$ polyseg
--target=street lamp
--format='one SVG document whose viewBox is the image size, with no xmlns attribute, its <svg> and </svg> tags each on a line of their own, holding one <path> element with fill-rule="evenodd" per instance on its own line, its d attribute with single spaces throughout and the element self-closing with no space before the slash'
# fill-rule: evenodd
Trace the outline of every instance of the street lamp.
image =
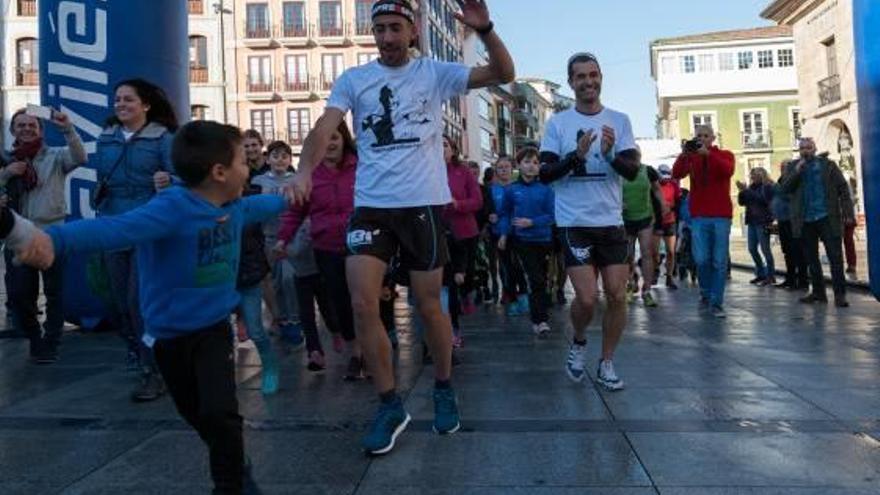
<svg viewBox="0 0 880 495">
<path fill-rule="evenodd" d="M 227 85 L 227 76 L 225 50 L 225 31 L 223 15 L 233 13 L 232 9 L 226 8 L 223 4 L 223 0 L 222 0 L 213 4 L 214 12 L 218 15 L 220 28 L 221 62 L 223 92 L 222 97 L 223 119 L 224 123 L 228 123 Z"/>
</svg>

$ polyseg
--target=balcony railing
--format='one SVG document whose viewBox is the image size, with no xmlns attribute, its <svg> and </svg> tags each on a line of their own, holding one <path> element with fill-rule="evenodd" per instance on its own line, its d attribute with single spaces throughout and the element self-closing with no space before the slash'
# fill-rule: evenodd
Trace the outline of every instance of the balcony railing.
<svg viewBox="0 0 880 495">
<path fill-rule="evenodd" d="M 275 90 L 275 85 L 272 80 L 268 80 L 254 79 L 248 77 L 247 86 L 247 93 L 271 93 Z"/>
<path fill-rule="evenodd" d="M 204 14 L 204 0 L 188 0 L 187 4 L 188 8 L 188 14 L 193 15 L 200 15 Z"/>
<path fill-rule="evenodd" d="M 820 104 L 820 106 L 828 105 L 837 102 L 841 100 L 840 79 L 839 75 L 833 75 L 818 82 L 818 89 Z"/>
<path fill-rule="evenodd" d="M 247 25 L 245 29 L 245 38 L 251 40 L 270 39 L 272 36 L 272 31 L 269 25 L 265 25 L 263 26 Z"/>
<path fill-rule="evenodd" d="M 190 83 L 199 84 L 203 84 L 208 82 L 209 75 L 207 67 L 199 66 L 190 66 L 189 71 L 189 79 Z"/>
<path fill-rule="evenodd" d="M 309 34 L 308 26 L 302 25 L 303 26 L 292 24 L 284 24 L 281 29 L 282 37 L 287 38 L 307 38 Z"/>
<path fill-rule="evenodd" d="M 755 133 L 756 132 L 748 133 L 742 133 L 742 145 L 744 150 L 762 150 L 771 149 L 772 147 L 771 133 L 766 131 L 765 132 Z"/>
<path fill-rule="evenodd" d="M 356 24 L 355 31 L 357 36 L 372 36 L 373 32 L 372 31 L 372 24 L 360 22 Z"/>
<path fill-rule="evenodd" d="M 286 92 L 306 92 L 310 90 L 310 85 L 308 81 L 292 80 L 285 80 L 283 85 Z"/>
<path fill-rule="evenodd" d="M 35 17 L 37 14 L 37 0 L 18 0 L 18 15 L 24 17 Z"/>
<path fill-rule="evenodd" d="M 327 26 L 321 25 L 319 31 L 321 37 L 342 37 L 344 32 L 343 26 Z"/>
<path fill-rule="evenodd" d="M 16 86 L 39 86 L 39 76 L 38 71 L 34 68 L 19 68 L 16 73 Z"/>
<path fill-rule="evenodd" d="M 302 146 L 304 142 L 305 138 L 305 134 L 301 132 L 289 131 L 287 138 L 288 144 L 291 146 Z"/>
<path fill-rule="evenodd" d="M 336 80 L 334 76 L 322 73 L 320 79 L 321 83 L 321 89 L 324 91 L 331 91 Z"/>
</svg>

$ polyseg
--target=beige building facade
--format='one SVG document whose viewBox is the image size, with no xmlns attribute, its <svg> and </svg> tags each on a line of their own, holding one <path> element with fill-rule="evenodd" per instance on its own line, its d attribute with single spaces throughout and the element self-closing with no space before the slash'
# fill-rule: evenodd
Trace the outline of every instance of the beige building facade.
<svg viewBox="0 0 880 495">
<path fill-rule="evenodd" d="M 862 197 L 862 175 L 858 107 L 854 53 L 853 13 L 852 0 L 775 0 L 760 15 L 781 25 L 791 26 L 798 56 L 797 75 L 803 135 L 815 138 L 819 151 L 828 151 L 832 159 L 839 163 L 847 176 L 857 201 L 858 214 L 864 213 Z"/>
</svg>

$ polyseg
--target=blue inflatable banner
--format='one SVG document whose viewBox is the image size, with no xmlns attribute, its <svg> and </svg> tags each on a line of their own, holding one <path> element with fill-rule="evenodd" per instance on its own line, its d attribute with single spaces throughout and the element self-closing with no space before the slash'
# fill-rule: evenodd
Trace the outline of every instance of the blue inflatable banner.
<svg viewBox="0 0 880 495">
<path fill-rule="evenodd" d="M 42 104 L 58 109 L 69 115 L 91 155 L 104 123 L 113 114 L 114 86 L 121 81 L 132 78 L 144 78 L 163 88 L 174 106 L 180 121 L 189 118 L 187 15 L 187 2 L 180 0 L 40 0 L 39 5 L 40 82 Z M 89 292 L 86 280 L 87 257 L 77 256 L 66 260 L 65 273 L 64 303 L 66 319 L 90 327 L 98 323 L 106 313 L 103 304 Z M 67 191 L 70 220 L 93 217 L 94 213 L 89 205 L 89 198 L 96 181 L 95 169 L 85 166 L 68 175 Z M 51 145 L 63 144 L 63 139 L 52 126 L 47 126 L 46 140 Z"/>
<path fill-rule="evenodd" d="M 880 43 L 880 2 L 873 0 L 854 0 L 854 24 L 855 54 L 861 136 L 862 166 L 867 230 L 870 286 L 874 296 L 880 299 L 880 164 L 877 163 L 880 158 Z"/>
</svg>

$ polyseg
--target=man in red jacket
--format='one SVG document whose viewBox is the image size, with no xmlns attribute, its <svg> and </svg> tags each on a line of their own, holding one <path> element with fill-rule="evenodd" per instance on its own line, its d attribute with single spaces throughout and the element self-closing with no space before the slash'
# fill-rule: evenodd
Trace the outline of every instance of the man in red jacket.
<svg viewBox="0 0 880 495">
<path fill-rule="evenodd" d="M 729 257 L 729 239 L 733 209 L 730 192 L 731 181 L 735 168 L 735 158 L 733 154 L 714 145 L 715 135 L 711 126 L 697 126 L 695 140 L 683 145 L 683 152 L 676 161 L 673 168 L 673 178 L 680 179 L 690 176 L 690 212 L 692 217 L 693 255 L 696 263 L 701 291 L 701 307 L 711 307 L 713 315 L 718 318 L 726 318 L 723 303 Z"/>
</svg>

